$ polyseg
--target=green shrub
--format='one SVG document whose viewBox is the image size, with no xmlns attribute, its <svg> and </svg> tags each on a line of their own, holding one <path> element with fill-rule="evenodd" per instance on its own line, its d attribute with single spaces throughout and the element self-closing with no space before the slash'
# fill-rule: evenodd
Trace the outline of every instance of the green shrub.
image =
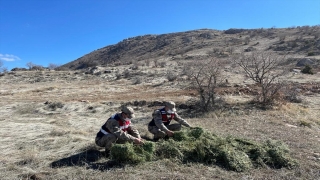
<svg viewBox="0 0 320 180">
<path fill-rule="evenodd" d="M 300 121 L 300 124 L 298 125 L 311 128 L 311 123 L 309 122 L 304 121 Z"/>
<path fill-rule="evenodd" d="M 307 56 L 314 56 L 316 54 L 313 52 L 308 52 Z"/>
<path fill-rule="evenodd" d="M 308 66 L 310 65 L 305 65 L 304 70 L 303 68 L 301 72 L 305 74 L 314 74 L 312 70 L 312 67 Z"/>
</svg>

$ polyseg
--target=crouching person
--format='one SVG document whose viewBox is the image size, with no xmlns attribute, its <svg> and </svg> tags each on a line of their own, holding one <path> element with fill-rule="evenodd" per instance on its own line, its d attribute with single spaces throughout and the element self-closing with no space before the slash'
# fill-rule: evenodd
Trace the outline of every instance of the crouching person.
<svg viewBox="0 0 320 180">
<path fill-rule="evenodd" d="M 130 107 L 122 107 L 121 112 L 119 112 L 110 117 L 104 124 L 96 135 L 95 142 L 98 146 L 103 147 L 105 148 L 106 156 L 110 156 L 110 150 L 112 146 L 113 143 L 119 143 L 132 142 L 136 144 L 143 144 L 143 140 L 142 140 L 138 131 L 131 123 L 131 119 L 135 117 L 134 112 L 134 110 Z"/>
<path fill-rule="evenodd" d="M 181 118 L 176 112 L 175 103 L 171 101 L 167 102 L 166 102 L 164 107 L 160 109 L 156 110 L 152 113 L 153 118 L 149 124 L 148 125 L 148 131 L 154 135 L 154 141 L 158 141 L 161 138 L 174 136 L 174 131 L 180 131 L 181 129 L 181 125 L 188 127 L 192 128 L 191 127 L 188 123 L 188 122 Z M 174 120 L 178 122 L 178 124 L 171 124 L 169 123 L 173 120 Z"/>
</svg>

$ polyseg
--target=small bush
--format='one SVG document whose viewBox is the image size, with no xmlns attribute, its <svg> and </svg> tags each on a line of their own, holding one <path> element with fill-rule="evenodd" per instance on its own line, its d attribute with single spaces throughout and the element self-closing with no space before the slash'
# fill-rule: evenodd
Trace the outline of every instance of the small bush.
<svg viewBox="0 0 320 180">
<path fill-rule="evenodd" d="M 48 104 L 48 108 L 52 110 L 53 111 L 59 108 L 61 108 L 65 105 L 60 102 L 51 102 L 49 103 Z"/>
<path fill-rule="evenodd" d="M 311 68 L 310 65 L 306 65 L 304 68 L 304 69 L 301 70 L 302 73 L 307 74 L 314 74 L 312 70 L 312 66 Z"/>
<path fill-rule="evenodd" d="M 169 81 L 173 81 L 177 79 L 178 75 L 170 71 L 168 71 L 166 76 Z"/>
<path fill-rule="evenodd" d="M 311 128 L 311 123 L 304 121 L 300 121 L 300 124 L 298 125 Z"/>
<path fill-rule="evenodd" d="M 313 52 L 308 52 L 307 56 L 314 56 L 316 54 Z"/>
</svg>

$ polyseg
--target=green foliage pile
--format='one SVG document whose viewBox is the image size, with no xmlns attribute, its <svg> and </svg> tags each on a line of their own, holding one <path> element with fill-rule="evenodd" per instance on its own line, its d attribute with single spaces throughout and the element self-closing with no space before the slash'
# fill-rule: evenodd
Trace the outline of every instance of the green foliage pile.
<svg viewBox="0 0 320 180">
<path fill-rule="evenodd" d="M 142 145 L 133 145 L 132 143 L 120 144 L 114 144 L 114 145 L 111 149 L 111 159 L 115 160 L 120 163 L 130 163 L 135 164 L 153 160 L 153 156 L 155 149 L 155 143 L 151 142 L 146 142 Z"/>
<path fill-rule="evenodd" d="M 192 129 L 183 129 L 182 131 L 176 132 L 173 137 L 167 140 L 161 140 L 156 143 L 147 141 L 144 145 L 138 146 L 130 144 L 114 145 L 111 151 L 112 159 L 120 162 L 131 163 L 137 163 L 160 159 L 174 159 L 182 163 L 191 162 L 195 162 L 209 164 L 215 164 L 230 170 L 240 172 L 248 170 L 255 167 L 264 167 L 268 166 L 272 168 L 283 168 L 281 167 L 291 168 L 297 165 L 296 161 L 290 157 L 288 147 L 281 142 L 269 140 L 262 144 L 247 140 L 233 137 L 222 138 L 205 131 L 201 128 L 197 127 Z"/>
</svg>

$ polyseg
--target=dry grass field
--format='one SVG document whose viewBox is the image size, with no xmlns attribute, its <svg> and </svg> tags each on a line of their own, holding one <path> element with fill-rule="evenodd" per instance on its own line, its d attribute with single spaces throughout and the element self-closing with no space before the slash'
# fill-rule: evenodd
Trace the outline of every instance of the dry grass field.
<svg viewBox="0 0 320 180">
<path fill-rule="evenodd" d="M 185 88 L 186 79 L 178 78 L 174 81 L 168 81 L 161 67 L 155 68 L 141 66 L 138 73 L 133 76 L 116 78 L 116 73 L 125 69 L 130 69 L 128 64 L 109 69 L 111 72 L 98 75 L 87 74 L 80 71 L 24 71 L 10 72 L 0 77 L 0 152 L 0 179 L 127 179 L 291 179 L 320 179 L 320 94 L 305 90 L 300 95 L 302 99 L 302 103 L 286 103 L 267 110 L 256 108 L 248 103 L 252 98 L 249 94 L 229 93 L 221 96 L 230 106 L 208 113 L 198 113 L 178 105 L 186 104 L 197 99 L 197 92 Z M 119 110 L 121 105 L 128 104 L 136 110 L 136 118 L 132 120 L 144 138 L 153 138 L 147 130 L 147 124 L 150 120 L 152 111 L 160 106 L 158 102 L 172 100 L 176 102 L 178 106 L 178 113 L 188 121 L 191 125 L 200 127 L 221 137 L 233 136 L 259 142 L 263 142 L 269 139 L 278 140 L 286 144 L 290 150 L 290 155 L 300 163 L 292 169 L 283 168 L 279 169 L 268 167 L 254 168 L 245 172 L 234 172 L 218 166 L 199 163 L 180 163 L 170 159 L 165 159 L 134 165 L 127 164 L 115 165 L 103 156 L 104 149 L 96 146 L 94 140 L 96 134 L 104 122 L 113 114 Z M 312 75 L 298 74 L 291 74 L 286 77 L 289 81 L 315 86 L 319 89 L 320 73 Z M 245 80 L 242 75 L 227 71 L 230 82 L 230 90 L 237 84 L 244 84 Z M 135 70 L 129 70 L 133 75 Z"/>
</svg>

